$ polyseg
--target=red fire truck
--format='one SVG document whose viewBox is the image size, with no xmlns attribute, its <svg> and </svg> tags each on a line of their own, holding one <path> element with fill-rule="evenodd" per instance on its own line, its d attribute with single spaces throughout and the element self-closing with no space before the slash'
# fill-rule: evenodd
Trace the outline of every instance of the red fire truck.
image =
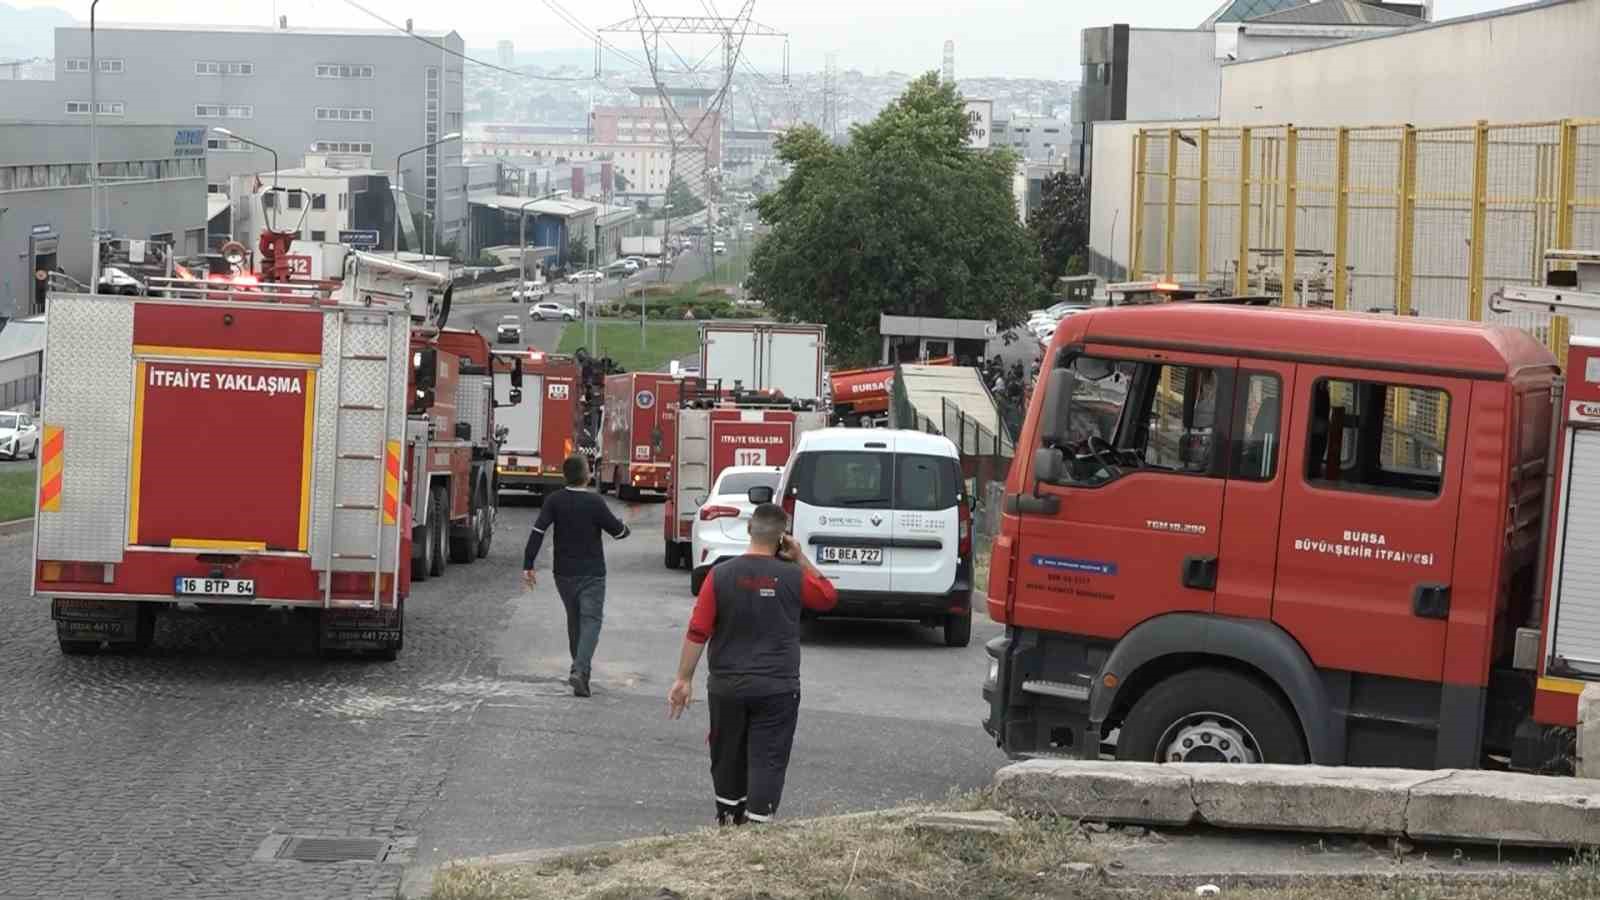
<svg viewBox="0 0 1600 900">
<path fill-rule="evenodd" d="M 869 424 L 887 426 L 895 369 L 894 365 L 876 367 L 838 370 L 829 372 L 829 380 L 834 421 L 846 426 L 857 426 Z M 926 365 L 953 365 L 954 359 L 948 356 L 927 360 Z"/>
<path fill-rule="evenodd" d="M 734 465 L 784 466 L 801 433 L 827 426 L 827 413 L 817 409 L 815 401 L 794 401 L 772 393 L 723 391 L 714 387 L 708 390 L 701 379 L 684 379 L 676 426 L 676 446 L 672 458 L 670 485 L 664 510 L 665 553 L 664 562 L 667 568 L 692 568 L 691 541 L 694 518 L 722 469 Z"/>
<path fill-rule="evenodd" d="M 603 429 L 598 480 L 603 491 L 615 486 L 619 499 L 636 500 L 642 491 L 669 493 L 673 446 L 675 413 L 679 395 L 679 378 L 666 373 L 627 373 L 607 376 L 605 380 Z"/>
<path fill-rule="evenodd" d="M 1130 759 L 1572 770 L 1578 694 L 1600 676 L 1600 583 L 1592 560 L 1600 555 L 1600 496 L 1600 355 L 1600 253 L 1555 253 L 1550 288 L 1503 289 L 1495 304 L 1578 316 L 1563 381 L 1555 358 L 1524 331 L 1505 326 L 1197 302 L 1086 311 L 1065 321 L 1054 337 L 1011 471 L 988 586 L 989 613 L 1007 632 L 989 643 L 988 730 L 1007 753 Z"/>
<path fill-rule="evenodd" d="M 445 278 L 412 266 L 330 244 L 323 249 L 333 280 L 290 282 L 279 264 L 292 232 L 263 232 L 260 275 L 243 268 L 243 247 L 232 248 L 228 258 L 241 269 L 232 281 L 162 279 L 158 296 L 52 294 L 46 336 L 41 474 L 37 502 L 32 593 L 50 599 L 62 651 L 91 654 L 107 644 L 148 645 L 157 611 L 176 604 L 284 606 L 317 614 L 322 651 L 367 650 L 392 659 L 403 646 L 404 605 L 413 575 L 439 574 L 446 555 L 463 562 L 487 553 L 494 521 L 490 496 L 493 426 L 487 344 L 475 334 L 439 330 L 449 311 L 450 291 Z"/>
<path fill-rule="evenodd" d="M 498 412 L 498 419 L 505 431 L 496 463 L 499 490 L 528 490 L 540 495 L 563 485 L 562 463 L 575 449 L 575 431 L 579 417 L 579 367 L 573 357 L 530 350 L 494 352 L 496 397 L 507 396 L 517 375 L 517 365 L 521 366 L 521 402 Z"/>
</svg>

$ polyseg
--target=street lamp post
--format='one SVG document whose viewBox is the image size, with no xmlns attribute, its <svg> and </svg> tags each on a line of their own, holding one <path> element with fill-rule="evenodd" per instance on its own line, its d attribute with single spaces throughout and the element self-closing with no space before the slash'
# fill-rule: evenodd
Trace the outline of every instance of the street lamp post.
<svg viewBox="0 0 1600 900">
<path fill-rule="evenodd" d="M 401 170 L 402 161 L 405 156 L 430 149 L 461 137 L 460 132 L 452 132 L 437 140 L 402 152 L 396 157 L 395 185 L 399 188 L 403 189 Z M 398 203 L 395 204 L 395 220 L 393 234 L 393 257 L 398 260 L 398 244 L 400 232 L 400 221 Z"/>
<path fill-rule="evenodd" d="M 98 292 L 100 276 L 100 229 L 98 195 L 99 163 L 97 121 L 98 117 L 97 76 L 98 64 L 96 52 L 96 10 L 99 0 L 92 0 L 89 21 L 90 112 L 90 168 L 89 197 L 91 208 L 91 240 L 90 293 Z"/>
<path fill-rule="evenodd" d="M 229 129 L 219 126 L 212 126 L 209 130 L 226 138 L 238 141 L 265 151 L 271 154 L 273 159 L 273 190 L 278 189 L 279 155 L 275 149 L 237 134 Z M 265 205 L 263 203 L 263 219 L 262 226 L 267 228 Z M 231 224 L 231 230 L 237 233 L 237 221 Z"/>
</svg>

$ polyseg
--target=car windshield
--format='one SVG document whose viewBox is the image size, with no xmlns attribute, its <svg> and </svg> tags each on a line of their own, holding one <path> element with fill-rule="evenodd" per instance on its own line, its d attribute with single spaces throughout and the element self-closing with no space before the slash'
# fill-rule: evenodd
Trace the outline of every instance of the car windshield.
<svg viewBox="0 0 1600 900">
<path fill-rule="evenodd" d="M 719 481 L 715 493 L 719 495 L 728 495 L 745 496 L 751 488 L 764 486 L 775 488 L 778 482 L 780 473 L 775 472 L 725 473 Z"/>
<path fill-rule="evenodd" d="M 13 430 L 18 427 L 18 417 L 16 414 L 0 413 L 0 429 Z"/>
</svg>

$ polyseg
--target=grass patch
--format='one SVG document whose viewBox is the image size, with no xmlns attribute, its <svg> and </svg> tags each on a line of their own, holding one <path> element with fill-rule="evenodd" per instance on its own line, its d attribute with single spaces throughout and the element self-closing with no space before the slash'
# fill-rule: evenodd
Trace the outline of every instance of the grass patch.
<svg viewBox="0 0 1600 900">
<path fill-rule="evenodd" d="M 640 326 L 637 319 L 598 322 L 596 346 L 588 348 L 594 356 L 610 356 L 628 371 L 648 372 L 668 369 L 668 361 L 696 354 L 699 348 L 699 321 L 648 321 L 645 328 L 645 347 L 640 347 Z M 583 325 L 572 322 L 564 327 L 557 352 L 570 354 L 584 345 Z"/>
<path fill-rule="evenodd" d="M 1127 898 L 1194 898 L 1194 885 L 1170 887 L 1106 877 L 1114 860 L 1139 852 L 1140 844 L 1081 833 L 1074 822 L 1056 819 L 1023 820 L 1008 834 L 952 834 L 920 831 L 907 826 L 923 811 L 987 809 L 990 798 L 981 792 L 952 798 L 944 804 L 872 814 L 813 820 L 761 829 L 708 829 L 682 835 L 649 839 L 518 865 L 451 864 L 436 872 L 430 900 L 746 900 L 1123 900 Z M 1223 884 L 1222 900 L 1576 900 L 1600 896 L 1600 863 L 1591 855 L 1528 874 L 1469 881 L 1396 873 L 1360 879 L 1325 877 L 1265 889 Z M 1068 868 L 1075 862 L 1102 867 L 1084 874 Z"/>
<path fill-rule="evenodd" d="M 0 472 L 0 522 L 29 517 L 34 513 L 34 500 L 36 471 L 31 467 L 22 471 L 14 471 Z"/>
</svg>

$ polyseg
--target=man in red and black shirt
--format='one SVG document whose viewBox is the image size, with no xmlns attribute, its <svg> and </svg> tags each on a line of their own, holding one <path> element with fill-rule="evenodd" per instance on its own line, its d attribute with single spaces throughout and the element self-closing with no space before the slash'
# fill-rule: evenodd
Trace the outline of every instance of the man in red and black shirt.
<svg viewBox="0 0 1600 900">
<path fill-rule="evenodd" d="M 715 566 L 699 592 L 682 650 L 677 677 L 669 693 L 669 717 L 678 719 L 692 698 L 692 680 L 700 658 L 709 642 L 707 693 L 710 715 L 711 768 L 719 823 L 769 822 L 780 803 L 797 720 L 800 697 L 800 659 L 799 630 L 802 607 L 819 613 L 833 609 L 838 593 L 786 533 L 787 517 L 780 507 L 769 503 L 758 506 L 751 515 L 749 552 Z"/>
</svg>

